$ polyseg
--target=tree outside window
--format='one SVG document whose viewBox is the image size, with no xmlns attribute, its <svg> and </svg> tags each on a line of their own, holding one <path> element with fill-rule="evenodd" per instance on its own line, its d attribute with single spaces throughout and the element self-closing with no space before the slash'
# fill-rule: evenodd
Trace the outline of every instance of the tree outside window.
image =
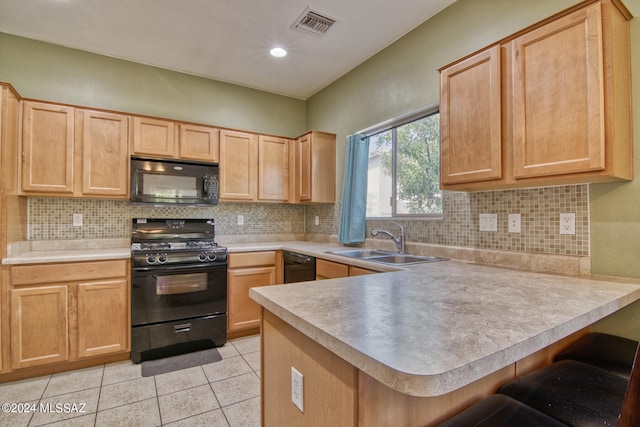
<svg viewBox="0 0 640 427">
<path fill-rule="evenodd" d="M 424 117 L 371 136 L 370 141 L 367 205 L 367 217 L 432 216 L 440 216 L 442 212 L 442 196 L 439 185 L 440 145 L 439 122 L 439 113 L 436 112 Z"/>
</svg>

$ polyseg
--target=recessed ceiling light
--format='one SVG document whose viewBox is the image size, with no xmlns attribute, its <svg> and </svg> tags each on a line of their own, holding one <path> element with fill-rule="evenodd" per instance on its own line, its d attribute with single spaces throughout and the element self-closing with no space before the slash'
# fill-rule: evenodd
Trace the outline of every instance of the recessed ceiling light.
<svg viewBox="0 0 640 427">
<path fill-rule="evenodd" d="M 287 55 L 287 51 L 285 49 L 278 47 L 277 47 L 270 50 L 270 54 L 275 57 L 279 58 L 284 57 Z"/>
</svg>

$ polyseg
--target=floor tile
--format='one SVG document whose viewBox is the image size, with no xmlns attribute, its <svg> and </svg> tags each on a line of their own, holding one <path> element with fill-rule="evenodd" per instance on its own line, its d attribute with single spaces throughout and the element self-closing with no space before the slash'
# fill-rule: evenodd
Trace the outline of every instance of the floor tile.
<svg viewBox="0 0 640 427">
<path fill-rule="evenodd" d="M 253 372 L 251 373 L 211 383 L 211 386 L 219 402 L 222 407 L 253 398 L 260 395 L 260 380 Z"/>
<path fill-rule="evenodd" d="M 46 427 L 92 427 L 95 425 L 96 413 L 91 413 L 93 414 L 89 414 L 69 419 L 64 420 L 50 424 L 47 424 Z"/>
<path fill-rule="evenodd" d="M 209 382 L 213 382 L 232 377 L 252 372 L 250 365 L 240 356 L 230 358 L 221 360 L 220 361 L 202 366 Z"/>
<path fill-rule="evenodd" d="M 51 376 L 47 376 L 0 385 L 0 395 L 2 398 L 2 403 L 8 402 L 11 403 L 26 402 L 34 400 L 39 400 L 43 395 L 45 389 L 50 380 Z"/>
<path fill-rule="evenodd" d="M 41 399 L 40 406 L 46 405 L 51 410 L 45 411 L 36 411 L 29 425 L 36 426 L 69 419 L 89 414 L 96 412 L 100 393 L 100 387 L 82 390 L 62 395 L 58 395 Z"/>
<path fill-rule="evenodd" d="M 96 418 L 95 427 L 131 426 L 142 427 L 149 427 L 160 426 L 161 424 L 157 398 L 150 399 L 98 412 Z"/>
<path fill-rule="evenodd" d="M 128 360 L 124 362 L 119 362 L 105 365 L 102 385 L 108 385 L 113 384 L 134 379 L 141 378 L 141 364 L 134 364 Z"/>
<path fill-rule="evenodd" d="M 161 419 L 163 424 L 188 418 L 192 416 L 211 411 L 220 407 L 209 384 L 161 396 L 158 397 Z"/>
<path fill-rule="evenodd" d="M 150 377 L 141 377 L 141 365 L 136 365 L 128 361 L 8 383 L 0 385 L 0 401 L 17 403 L 32 402 L 35 406 L 35 412 L 0 414 L 0 427 L 28 427 L 45 425 L 49 427 L 132 426 L 152 426 L 193 427 L 204 426 L 219 427 L 260 425 L 260 383 L 259 378 L 260 344 L 259 337 L 248 337 L 229 341 L 225 346 L 218 349 L 223 359 L 215 363 Z M 49 404 L 50 411 L 38 410 Z M 67 404 L 57 411 L 56 404 Z"/>
<path fill-rule="evenodd" d="M 206 384 L 209 382 L 201 366 L 191 368 L 172 372 L 155 376 L 156 383 L 156 387 L 158 395 L 162 395 Z"/>
<path fill-rule="evenodd" d="M 212 411 L 201 414 L 191 417 L 172 423 L 162 425 L 169 427 L 230 427 L 222 410 L 223 409 L 217 409 Z"/>
<path fill-rule="evenodd" d="M 254 371 L 259 371 L 261 367 L 260 362 L 260 352 L 258 351 L 259 352 L 254 352 L 246 354 L 241 355 L 251 367 Z"/>
<path fill-rule="evenodd" d="M 260 427 L 261 423 L 260 412 L 260 397 L 250 399 L 229 406 L 223 407 L 223 411 L 231 427 Z"/>
<path fill-rule="evenodd" d="M 101 386 L 104 366 L 93 368 L 91 368 L 62 373 L 53 375 L 46 388 L 43 397 L 47 398 L 48 397 L 66 394 L 80 390 L 89 389 Z"/>
<path fill-rule="evenodd" d="M 100 397 L 98 409 L 99 411 L 156 397 L 156 387 L 154 377 L 145 377 L 109 385 L 102 387 Z"/>
<path fill-rule="evenodd" d="M 241 355 L 240 354 L 231 342 L 227 342 L 223 347 L 217 347 L 218 352 L 219 352 L 223 359 L 233 357 Z"/>
<path fill-rule="evenodd" d="M 241 338 L 232 341 L 233 346 L 237 349 L 240 354 L 245 354 L 260 351 L 260 336 L 250 336 L 252 337 Z"/>
</svg>

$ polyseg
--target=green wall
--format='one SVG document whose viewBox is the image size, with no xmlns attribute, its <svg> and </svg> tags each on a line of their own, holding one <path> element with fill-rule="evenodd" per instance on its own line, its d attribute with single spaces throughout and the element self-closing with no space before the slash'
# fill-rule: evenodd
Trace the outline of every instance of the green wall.
<svg viewBox="0 0 640 427">
<path fill-rule="evenodd" d="M 306 103 L 302 100 L 140 64 L 28 39 L 0 33 L 0 81 L 10 82 L 23 97 L 168 118 L 283 136 L 296 137 L 306 131 Z"/>
</svg>

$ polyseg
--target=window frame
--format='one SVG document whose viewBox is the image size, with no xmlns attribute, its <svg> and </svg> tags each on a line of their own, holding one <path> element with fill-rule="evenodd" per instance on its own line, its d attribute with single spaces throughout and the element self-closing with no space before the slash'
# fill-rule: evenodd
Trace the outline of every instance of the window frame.
<svg viewBox="0 0 640 427">
<path fill-rule="evenodd" d="M 440 113 L 439 102 L 425 106 L 402 115 L 357 132 L 367 137 L 371 137 L 387 131 L 392 131 L 392 172 L 391 205 L 392 213 L 390 217 L 366 216 L 366 220 L 382 220 L 405 219 L 442 219 L 444 214 L 444 205 L 441 213 L 406 214 L 397 212 L 397 128 L 432 115 Z"/>
</svg>

